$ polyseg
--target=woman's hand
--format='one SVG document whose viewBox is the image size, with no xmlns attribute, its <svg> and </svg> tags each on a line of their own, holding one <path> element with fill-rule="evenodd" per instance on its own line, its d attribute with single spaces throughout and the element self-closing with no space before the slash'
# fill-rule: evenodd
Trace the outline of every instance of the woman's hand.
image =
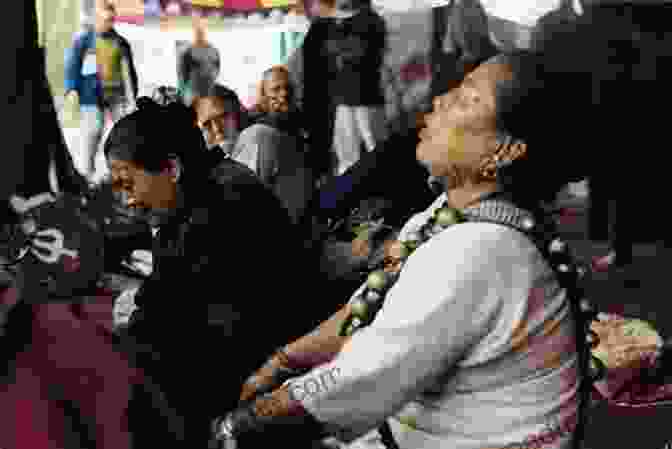
<svg viewBox="0 0 672 449">
<path fill-rule="evenodd" d="M 242 391 L 240 397 L 241 402 L 248 402 L 254 399 L 258 396 L 274 390 L 283 384 L 286 380 L 303 374 L 305 370 L 292 369 L 289 365 L 289 359 L 283 350 L 279 350 L 254 374 L 243 384 Z"/>
<path fill-rule="evenodd" d="M 240 397 L 240 402 L 247 402 L 259 395 L 273 390 L 283 384 L 286 380 L 303 374 L 314 367 L 330 360 L 339 353 L 343 345 L 349 338 L 339 336 L 341 323 L 347 318 L 350 312 L 350 305 L 346 305 L 338 311 L 311 333 L 297 340 L 275 354 L 255 373 L 244 383 Z"/>
</svg>

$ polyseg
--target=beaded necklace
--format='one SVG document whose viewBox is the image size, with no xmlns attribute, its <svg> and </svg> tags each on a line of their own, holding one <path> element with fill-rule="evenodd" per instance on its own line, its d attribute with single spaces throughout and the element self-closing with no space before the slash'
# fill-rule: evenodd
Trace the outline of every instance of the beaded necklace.
<svg viewBox="0 0 672 449">
<path fill-rule="evenodd" d="M 484 199 L 475 205 L 461 210 L 451 207 L 445 202 L 435 210 L 426 223 L 422 225 L 418 231 L 410 233 L 403 241 L 394 241 L 391 260 L 385 260 L 369 274 L 364 288 L 350 303 L 351 312 L 341 325 L 340 336 L 351 336 L 372 322 L 382 307 L 387 293 L 396 282 L 408 258 L 418 248 L 449 227 L 466 222 L 487 222 L 508 226 L 521 232 L 532 240 L 553 269 L 562 288 L 566 289 L 570 306 L 576 322 L 577 348 L 580 371 L 582 375 L 578 424 L 575 433 L 574 447 L 578 448 L 583 438 L 586 408 L 589 402 L 593 383 L 605 373 L 603 367 L 593 365 L 594 359 L 589 351 L 598 344 L 597 336 L 590 328 L 590 323 L 596 318 L 597 312 L 584 297 L 584 291 L 580 286 L 580 282 L 588 270 L 574 260 L 566 243 L 560 239 L 550 224 L 536 221 L 532 213 L 516 207 L 507 201 L 496 199 Z M 387 447 L 397 447 L 387 426 L 383 426 L 380 430 L 385 437 Z"/>
<path fill-rule="evenodd" d="M 351 303 L 351 314 L 344 322 L 341 329 L 341 336 L 351 335 L 363 327 L 371 323 L 373 319 L 382 306 L 386 295 L 398 279 L 408 257 L 420 247 L 432 238 L 451 226 L 466 222 L 489 222 L 507 225 L 526 234 L 531 234 L 535 244 L 539 239 L 540 231 L 535 232 L 535 227 L 540 228 L 537 224 L 531 213 L 518 208 L 505 201 L 495 199 L 482 201 L 475 205 L 461 210 L 449 207 L 446 201 L 441 207 L 437 208 L 427 222 L 421 226 L 419 230 L 411 233 L 402 241 L 397 241 L 392 244 L 390 250 L 392 256 L 385 259 L 368 275 L 365 288 Z M 566 245 L 559 241 L 554 246 L 558 252 L 566 251 Z"/>
</svg>

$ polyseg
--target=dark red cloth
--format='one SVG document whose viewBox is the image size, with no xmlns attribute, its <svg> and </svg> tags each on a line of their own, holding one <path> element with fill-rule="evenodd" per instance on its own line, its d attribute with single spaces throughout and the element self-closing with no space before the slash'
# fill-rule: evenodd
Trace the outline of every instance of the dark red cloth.
<svg viewBox="0 0 672 449">
<path fill-rule="evenodd" d="M 33 306 L 32 341 L 25 351 L 17 353 L 13 380 L 0 388 L 0 419 L 3 424 L 0 434 L 0 449 L 66 449 L 71 446 L 67 444 L 69 419 L 61 405 L 62 400 L 71 401 L 80 412 L 85 421 L 93 423 L 97 448 L 130 448 L 130 438 L 127 428 L 126 411 L 130 397 L 131 385 L 141 380 L 140 374 L 119 351 L 112 346 L 111 335 L 113 296 L 108 292 L 97 297 L 97 301 L 75 306 L 69 303 L 38 304 Z M 16 301 L 15 288 L 9 288 L 0 293 L 0 303 Z"/>
</svg>

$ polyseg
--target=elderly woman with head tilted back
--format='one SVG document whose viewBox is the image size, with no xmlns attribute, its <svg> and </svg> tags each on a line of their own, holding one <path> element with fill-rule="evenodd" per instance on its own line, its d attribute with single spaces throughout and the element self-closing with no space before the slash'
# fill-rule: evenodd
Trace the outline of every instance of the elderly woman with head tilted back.
<svg viewBox="0 0 672 449">
<path fill-rule="evenodd" d="M 244 385 L 242 398 L 250 402 L 216 422 L 216 435 L 222 440 L 252 438 L 256 429 L 272 432 L 290 422 L 307 424 L 301 432 L 315 439 L 330 434 L 344 441 L 352 441 L 381 425 L 381 436 L 388 447 L 420 449 L 440 448 L 465 449 L 504 448 L 532 443 L 554 449 L 570 448 L 575 434 L 580 401 L 579 384 L 587 360 L 583 335 L 577 344 L 575 325 L 580 320 L 573 291 L 577 280 L 573 266 L 542 206 L 573 174 L 556 163 L 553 152 L 544 149 L 545 129 L 532 115 L 554 94 L 539 55 L 521 52 L 499 56 L 477 67 L 457 88 L 436 99 L 417 149 L 417 157 L 442 184 L 445 190 L 427 210 L 409 220 L 381 266 L 352 297 L 345 306 L 311 334 L 284 347 Z M 557 253 L 567 255 L 567 265 L 558 264 Z M 304 374 L 287 382 L 285 373 Z"/>
</svg>

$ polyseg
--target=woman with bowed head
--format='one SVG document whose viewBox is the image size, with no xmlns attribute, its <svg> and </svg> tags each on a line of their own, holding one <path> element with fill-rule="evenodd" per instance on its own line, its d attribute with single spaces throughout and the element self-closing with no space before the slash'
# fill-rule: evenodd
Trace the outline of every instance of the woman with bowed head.
<svg viewBox="0 0 672 449">
<path fill-rule="evenodd" d="M 215 421 L 214 434 L 221 441 L 244 441 L 260 431 L 266 434 L 301 423 L 304 438 L 319 439 L 331 434 L 349 443 L 379 428 L 381 442 L 388 448 L 417 449 L 474 449 L 510 447 L 534 442 L 553 449 L 569 449 L 580 434 L 577 426 L 585 400 L 580 388 L 587 366 L 585 335 L 576 335 L 583 316 L 578 312 L 575 290 L 579 276 L 565 245 L 559 240 L 543 206 L 566 183 L 575 178 L 570 169 L 571 153 L 558 154 L 546 144 L 549 126 L 539 125 L 536 114 L 554 92 L 555 82 L 545 70 L 542 56 L 529 52 L 518 52 L 492 57 L 467 75 L 459 87 L 435 99 L 417 148 L 417 158 L 445 189 L 428 209 L 408 220 L 384 261 L 338 312 L 319 326 L 314 332 L 290 343 L 275 355 L 243 386 L 243 405 Z M 363 440 L 364 446 L 379 447 L 380 441 Z M 570 159 L 566 165 L 554 163 L 561 158 Z"/>
<path fill-rule="evenodd" d="M 127 204 L 148 220 L 156 230 L 153 245 L 154 268 L 150 278 L 142 285 L 135 299 L 138 309 L 130 318 L 127 336 L 142 346 L 151 348 L 142 366 L 160 386 L 175 413 L 184 422 L 185 432 L 177 443 L 194 447 L 209 440 L 208 424 L 218 407 L 225 403 L 231 409 L 237 404 L 239 388 L 245 378 L 278 343 L 300 336 L 319 320 L 333 312 L 307 288 L 315 280 L 310 263 L 302 251 L 302 242 L 283 205 L 250 169 L 229 158 L 223 160 L 214 168 L 201 132 L 197 127 L 193 110 L 179 103 L 162 106 L 142 98 L 138 110 L 120 120 L 111 131 L 104 148 L 114 185 L 126 198 Z M 144 417 L 137 415 L 137 423 L 144 424 Z"/>
</svg>

